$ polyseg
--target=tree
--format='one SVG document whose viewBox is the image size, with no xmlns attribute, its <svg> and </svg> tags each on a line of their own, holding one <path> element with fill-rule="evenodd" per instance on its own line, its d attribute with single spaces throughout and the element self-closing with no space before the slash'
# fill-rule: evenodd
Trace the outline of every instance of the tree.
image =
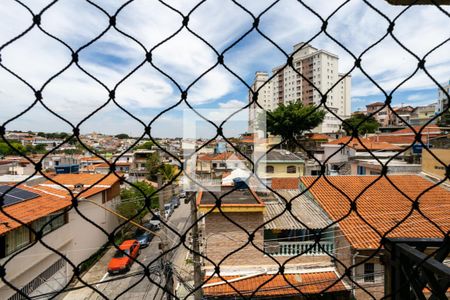
<svg viewBox="0 0 450 300">
<path fill-rule="evenodd" d="M 168 182 L 175 178 L 177 175 L 177 170 L 175 166 L 168 164 L 164 164 L 160 166 L 159 170 L 159 174 L 161 174 L 165 182 Z M 169 186 L 171 186 L 172 195 L 175 195 L 175 184 L 173 183 Z"/>
<path fill-rule="evenodd" d="M 146 168 L 149 174 L 148 177 L 149 180 L 156 181 L 156 176 L 159 171 L 159 169 L 161 164 L 160 159 L 158 153 L 154 152 L 149 154 L 146 161 Z"/>
<path fill-rule="evenodd" d="M 121 134 L 117 134 L 115 137 L 119 139 L 127 139 L 131 138 L 126 134 L 122 133 Z"/>
<path fill-rule="evenodd" d="M 268 132 L 274 135 L 279 135 L 288 142 L 288 147 L 295 148 L 295 141 L 302 136 L 305 131 L 308 131 L 320 125 L 323 121 L 326 113 L 322 110 L 313 105 L 304 105 L 300 102 L 292 102 L 286 105 L 282 104 L 275 109 L 271 113 L 267 115 L 266 120 L 263 120 L 263 114 L 258 115 L 258 128 L 263 130 L 264 122 L 265 121 L 267 132 Z"/>
<path fill-rule="evenodd" d="M 48 152 L 46 150 L 46 146 L 42 144 L 39 144 L 35 146 L 33 152 L 36 153 L 44 153 Z"/>
<path fill-rule="evenodd" d="M 154 145 L 153 142 L 149 141 L 146 141 L 146 142 L 142 144 L 135 147 L 134 150 L 142 149 L 147 150 L 151 150 Z"/>
<path fill-rule="evenodd" d="M 24 147 L 21 143 L 17 142 L 13 142 L 9 141 L 11 145 L 11 146 L 4 142 L 0 142 L 0 155 L 4 156 L 9 155 L 15 155 L 19 154 L 12 148 L 14 148 L 24 154 L 28 153 L 27 152 L 27 148 Z"/>
<path fill-rule="evenodd" d="M 145 182 L 140 181 L 134 183 L 140 190 L 133 186 L 121 190 L 121 202 L 117 205 L 116 210 L 122 215 L 127 218 L 132 218 L 145 204 L 145 200 L 144 195 L 148 197 L 156 190 L 151 186 Z M 150 208 L 158 208 L 158 198 L 156 194 L 151 197 L 150 202 Z M 145 210 L 134 219 L 139 222 L 149 211 Z"/>
<path fill-rule="evenodd" d="M 437 124 L 438 126 L 445 127 L 450 126 L 450 109 L 449 111 L 448 106 L 445 106 L 443 112 L 439 118 Z"/>
<path fill-rule="evenodd" d="M 367 133 L 375 133 L 378 129 L 380 125 L 377 121 L 373 116 L 369 116 L 369 117 L 361 113 L 358 113 L 345 120 L 343 124 L 343 129 L 346 131 L 347 135 L 352 135 L 353 129 L 353 128 L 357 128 L 358 133 L 362 135 L 366 134 Z"/>
</svg>

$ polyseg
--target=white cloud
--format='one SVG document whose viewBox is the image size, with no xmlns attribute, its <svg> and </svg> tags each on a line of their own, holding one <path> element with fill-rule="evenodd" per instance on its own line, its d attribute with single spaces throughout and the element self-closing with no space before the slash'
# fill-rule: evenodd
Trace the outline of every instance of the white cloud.
<svg viewBox="0 0 450 300">
<path fill-rule="evenodd" d="M 222 102 L 218 104 L 219 108 L 224 109 L 242 108 L 243 107 L 248 104 L 246 103 L 248 102 L 240 101 L 242 100 L 233 99 L 226 102 Z"/>
<path fill-rule="evenodd" d="M 16 72 L 37 89 L 52 76 L 70 62 L 70 51 L 35 28 L 24 36 L 1 51 L 2 63 Z M 145 59 L 145 52 L 139 44 L 112 29 L 96 42 L 80 52 L 80 65 L 111 88 Z M 109 99 L 107 91 L 75 66 L 71 67 L 47 85 L 43 91 L 45 104 L 75 124 Z M 147 63 L 119 85 L 116 92 L 117 102 L 143 119 L 148 120 L 159 111 L 177 102 L 180 98 L 178 87 L 168 78 Z M 177 81 L 184 90 L 201 74 L 217 62 L 216 53 L 184 28 L 179 34 L 153 51 L 153 63 Z M 42 15 L 42 26 L 75 49 L 89 42 L 108 26 L 108 17 L 86 1 L 76 0 L 57 1 Z M 221 51 L 251 28 L 252 18 L 231 1 L 208 0 L 190 15 L 189 27 Z M 117 18 L 117 27 L 139 40 L 149 50 L 181 27 L 182 17 L 157 1 L 135 0 L 121 11 Z M 357 55 L 382 36 L 386 31 L 388 24 L 381 16 L 362 1 L 350 1 L 330 19 L 327 31 Z M 278 3 L 261 18 L 260 29 L 286 51 L 291 53 L 293 44 L 307 40 L 320 29 L 321 21 L 297 1 L 285 0 Z M 450 35 L 447 16 L 433 7 L 412 7 L 396 21 L 394 33 L 410 50 L 422 56 Z M 414 71 L 418 62 L 390 37 L 363 55 L 362 66 L 386 91 L 392 90 Z M 284 62 L 284 58 L 276 48 L 255 32 L 225 54 L 225 63 L 241 77 L 251 78 L 255 71 L 267 70 Z M 193 105 L 215 102 L 220 109 L 243 107 L 247 102 L 234 99 L 229 94 L 245 93 L 245 86 L 220 65 L 189 88 L 188 99 Z M 0 123 L 16 115 L 33 102 L 34 96 L 30 89 L 5 71 L 0 69 Z M 3 1 L 0 10 L 0 46 L 24 30 L 32 23 L 30 14 L 14 1 Z M 449 58 L 450 42 L 426 57 L 426 66 L 438 83 L 450 79 Z M 142 128 L 131 120 L 121 121 L 122 112 L 113 113 L 117 108 L 112 104 L 101 111 L 115 117 L 92 119 L 89 126 L 97 130 L 106 127 L 104 131 L 120 131 L 125 127 L 140 132 Z M 322 33 L 311 44 L 340 55 L 340 72 L 347 72 L 353 65 L 353 58 L 343 49 Z M 352 92 L 353 102 L 381 92 L 359 71 L 352 72 L 353 80 Z M 421 71 L 401 87 L 399 91 L 417 91 L 416 98 L 407 101 L 422 101 L 419 90 L 432 88 L 436 85 Z M 320 1 L 308 0 L 307 4 L 326 19 L 344 0 L 333 0 L 324 5 Z M 15 121 L 16 126 L 33 128 L 33 124 L 48 123 L 47 112 L 36 108 L 36 112 L 27 113 L 27 121 Z M 386 4 L 384 0 L 375 0 L 369 2 L 392 19 L 404 8 Z M 260 1 L 238 1 L 256 15 L 272 4 L 272 0 Z M 186 15 L 199 1 L 167 0 L 168 3 Z M 126 0 L 96 0 L 108 13 L 113 14 Z M 29 0 L 24 2 L 37 13 L 51 1 Z M 65 126 L 59 121 L 42 127 L 58 130 Z"/>
</svg>

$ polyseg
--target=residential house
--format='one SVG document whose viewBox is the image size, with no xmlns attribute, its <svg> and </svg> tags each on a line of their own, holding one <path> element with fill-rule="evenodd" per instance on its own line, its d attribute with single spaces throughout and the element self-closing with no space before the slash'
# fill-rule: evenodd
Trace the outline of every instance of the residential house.
<svg viewBox="0 0 450 300">
<path fill-rule="evenodd" d="M 382 127 L 387 127 L 392 124 L 391 115 L 392 113 L 387 105 L 386 104 L 386 107 L 384 102 L 376 102 L 366 105 L 367 111 L 367 115 L 372 115 L 381 126 Z"/>
<path fill-rule="evenodd" d="M 387 166 L 387 174 L 417 174 L 421 172 L 421 164 L 413 164 L 401 159 L 383 158 L 357 158 L 351 160 L 350 164 L 351 164 L 350 175 L 378 175 L 382 174 L 383 170 L 383 166 Z"/>
<path fill-rule="evenodd" d="M 101 158 L 96 156 L 92 156 L 90 157 L 81 157 L 79 158 L 80 164 L 80 171 L 83 172 L 88 172 L 89 170 L 88 166 L 89 167 L 96 164 L 102 163 L 106 162 Z"/>
<path fill-rule="evenodd" d="M 132 163 L 133 161 L 134 154 L 129 152 L 125 152 L 127 153 L 114 154 L 111 159 L 111 161 L 116 161 L 117 159 L 117 162 Z"/>
<path fill-rule="evenodd" d="M 130 168 L 130 176 L 132 176 L 136 178 L 137 179 L 142 179 L 146 177 L 149 173 L 149 172 L 146 166 L 148 159 L 153 155 L 159 153 L 155 150 L 140 149 L 133 152 L 133 160 L 132 164 Z"/>
<path fill-rule="evenodd" d="M 204 260 L 206 276 L 209 280 L 203 287 L 205 298 L 229 299 L 240 295 L 214 274 L 214 264 L 220 263 L 220 275 L 232 281 L 241 294 L 248 295 L 255 290 L 256 282 L 261 282 L 260 292 L 253 296 L 255 300 L 274 295 L 269 291 L 278 290 L 277 295 L 286 299 L 303 299 L 283 282 L 283 275 L 279 275 L 279 264 L 285 263 L 284 274 L 304 283 L 300 288 L 307 296 L 313 296 L 322 292 L 323 299 L 348 299 L 348 286 L 340 282 L 329 254 L 334 253 L 332 230 L 319 230 L 331 225 L 330 221 L 316 204 L 307 201 L 302 197 L 298 197 L 291 191 L 281 191 L 284 198 L 291 200 L 293 215 L 284 211 L 284 201 L 274 196 L 269 200 L 265 199 L 251 189 L 247 188 L 236 190 L 237 187 L 222 187 L 221 192 L 214 192 L 215 197 L 200 190 L 196 197 L 199 213 L 205 213 L 202 244 L 204 254 L 209 258 Z M 320 247 L 313 241 L 316 234 L 322 235 L 324 239 Z M 216 197 L 221 198 L 221 209 L 216 208 Z M 327 282 L 314 282 L 313 278 L 327 278 Z M 262 280 L 274 277 L 273 283 L 269 284 Z M 325 292 L 323 291 L 334 282 L 338 283 Z M 254 279 L 249 282 L 249 277 Z"/>
<path fill-rule="evenodd" d="M 415 107 L 410 116 L 410 119 L 409 124 L 412 126 L 422 126 L 429 123 L 428 122 L 435 116 L 435 111 L 436 103 L 433 103 L 428 105 Z M 431 122 L 431 124 L 435 124 L 438 120 L 436 119 Z"/>
<path fill-rule="evenodd" d="M 111 169 L 110 164 L 104 163 L 94 164 L 90 169 L 93 171 L 90 173 L 97 174 L 107 174 L 112 173 Z M 119 173 L 128 174 L 130 170 L 132 163 L 126 162 L 116 162 L 115 165 L 115 171 Z"/>
<path fill-rule="evenodd" d="M 422 172 L 428 176 L 435 179 L 440 181 L 449 175 L 446 167 L 450 165 L 450 148 L 444 149 L 432 148 L 427 151 L 422 151 Z"/>
<path fill-rule="evenodd" d="M 220 178 L 223 174 L 235 169 L 247 169 L 247 164 L 245 158 L 239 154 L 234 152 L 229 151 L 227 152 L 210 154 L 206 154 L 198 156 L 196 163 L 196 172 L 200 177 L 213 179 L 214 178 Z"/>
<path fill-rule="evenodd" d="M 403 106 L 399 107 L 394 107 L 393 110 L 396 113 L 390 113 L 391 118 L 390 121 L 391 125 L 396 126 L 400 126 L 402 127 L 408 125 L 406 124 L 411 124 L 410 120 L 415 109 L 411 106 Z"/>
<path fill-rule="evenodd" d="M 7 191 L 12 187 L 6 186 L 0 187 L 0 192 L 8 196 L 12 192 L 22 198 L 2 204 L 4 211 L 32 228 L 37 232 L 42 232 L 42 242 L 37 239 L 35 234 L 25 226 L 10 218 L 5 213 L 0 213 L 0 264 L 7 262 L 5 268 L 6 274 L 4 278 L 23 291 L 27 295 L 32 296 L 57 290 L 69 282 L 73 274 L 72 269 L 87 259 L 108 241 L 108 236 L 83 218 L 86 218 L 101 227 L 107 232 L 111 232 L 119 224 L 117 217 L 103 208 L 111 209 L 120 199 L 119 177 L 111 175 L 103 179 L 104 175 L 78 174 L 63 174 L 51 178 L 59 184 L 49 181 L 31 187 L 22 184 L 12 191 Z M 1 282 L 0 287 L 0 299 L 16 300 L 24 298 Z M 63 189 L 61 185 L 70 190 L 78 197 L 77 211 L 72 206 L 72 199 L 67 190 Z M 62 254 L 75 265 L 70 264 L 54 251 L 47 249 L 43 243 Z"/>
<path fill-rule="evenodd" d="M 440 126 L 430 124 L 424 127 L 422 126 L 412 126 L 413 130 L 409 127 L 404 129 L 393 131 L 395 132 L 372 135 L 367 138 L 373 141 L 389 143 L 404 148 L 408 147 L 416 143 L 416 133 L 421 132 L 421 136 L 420 139 L 424 144 L 428 144 L 430 141 L 430 139 L 438 137 L 445 135 L 448 130 L 438 127 Z"/>
<path fill-rule="evenodd" d="M 450 219 L 448 215 L 448 209 L 442 208 L 448 205 L 450 197 L 450 191 L 439 186 L 432 188 L 435 184 L 417 175 L 390 175 L 389 180 L 384 177 L 374 176 L 331 176 L 326 179 L 314 177 L 302 177 L 300 191 L 306 190 L 305 194 L 310 200 L 319 204 L 333 222 L 337 222 L 334 234 L 336 262 L 336 267 L 338 271 L 351 286 L 355 299 L 381 299 L 384 295 L 384 268 L 382 260 L 383 250 L 381 241 L 383 236 L 399 238 L 444 238 L 446 233 L 450 231 Z M 420 213 L 416 210 L 411 211 L 413 207 L 412 203 L 420 196 L 419 201 Z M 351 269 L 351 274 L 346 274 L 345 267 L 356 266 Z M 360 287 L 348 281 L 351 277 Z M 365 290 L 372 294 L 367 294 Z"/>
<path fill-rule="evenodd" d="M 268 152 L 264 152 L 259 159 L 257 173 L 260 178 L 266 181 L 270 184 L 271 178 L 298 178 L 304 174 L 305 167 L 305 163 L 304 159 L 293 153 L 287 150 L 281 149 L 273 149 Z"/>
<path fill-rule="evenodd" d="M 321 145 L 324 149 L 323 163 L 326 165 L 327 174 L 338 175 L 348 175 L 354 173 L 358 165 L 357 159 L 373 159 L 374 157 L 381 158 L 389 158 L 399 153 L 402 149 L 401 147 L 385 142 L 379 142 L 366 138 L 355 138 L 348 136 Z"/>
</svg>

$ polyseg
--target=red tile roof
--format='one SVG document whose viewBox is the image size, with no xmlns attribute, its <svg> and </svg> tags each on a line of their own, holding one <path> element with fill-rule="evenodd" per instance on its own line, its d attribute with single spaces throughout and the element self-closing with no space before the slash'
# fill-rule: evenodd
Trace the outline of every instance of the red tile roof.
<svg viewBox="0 0 450 300">
<path fill-rule="evenodd" d="M 244 159 L 239 153 L 231 152 L 222 152 L 224 153 L 214 154 L 206 154 L 198 157 L 199 160 L 207 161 L 218 160 L 227 160 L 231 158 L 237 159 L 240 160 L 244 160 Z"/>
<path fill-rule="evenodd" d="M 57 195 L 65 196 L 71 198 L 70 193 L 65 189 L 59 186 L 62 185 L 74 192 L 75 185 L 80 184 L 84 185 L 82 191 L 76 191 L 80 198 L 87 198 L 99 193 L 110 188 L 120 180 L 115 174 L 111 174 L 102 179 L 106 175 L 102 174 L 60 174 L 51 178 L 60 185 L 54 183 L 54 182 L 47 181 L 35 187 L 49 193 Z M 98 183 L 96 182 L 102 180 Z"/>
<path fill-rule="evenodd" d="M 383 235 L 406 217 L 407 219 L 387 235 L 391 237 L 429 238 L 443 238 L 442 232 L 419 213 L 415 210 L 411 215 L 407 217 L 412 208 L 412 202 L 401 193 L 384 177 L 377 181 L 379 176 L 329 176 L 318 180 L 313 184 L 317 177 L 301 177 L 302 182 L 306 187 L 310 187 L 310 192 L 331 218 L 336 221 L 343 217 L 346 217 L 338 223 L 340 228 L 348 241 L 355 249 L 374 249 L 380 246 L 380 236 L 360 218 L 362 217 Z M 450 218 L 449 214 L 450 202 L 450 192 L 438 186 L 426 192 L 420 197 L 419 206 L 421 212 L 436 223 L 445 232 L 450 231 Z M 424 191 L 434 184 L 417 175 L 391 175 L 387 177 L 406 195 L 414 200 Z M 353 211 L 349 214 L 351 207 L 349 200 L 341 193 L 326 181 L 327 180 L 338 188 L 353 201 L 360 193 L 374 181 L 376 182 L 363 193 L 356 202 L 358 215 Z"/>
<path fill-rule="evenodd" d="M 435 125 L 432 124 L 427 126 L 422 130 L 422 134 L 425 135 L 434 133 L 435 134 L 442 134 L 443 132 L 441 128 L 439 126 Z M 404 134 L 415 135 L 415 134 L 409 127 L 404 129 L 403 129 L 392 132 L 391 134 L 394 135 Z M 423 126 L 413 126 L 414 130 L 417 132 L 419 132 L 421 130 Z"/>
<path fill-rule="evenodd" d="M 346 136 L 327 143 L 329 145 L 334 145 L 347 144 L 347 146 L 356 150 L 366 151 L 366 148 L 370 150 L 374 150 L 395 151 L 399 151 L 403 149 L 398 146 L 389 143 L 383 142 L 379 142 L 366 138 L 361 138 L 357 139 L 350 136 Z"/>
<path fill-rule="evenodd" d="M 300 181 L 299 182 L 299 178 L 272 178 L 272 182 L 271 187 L 273 189 L 298 189 Z"/>
<path fill-rule="evenodd" d="M 308 134 L 308 138 L 312 140 L 327 140 L 328 142 L 329 138 L 327 135 L 323 134 L 314 133 L 309 135 Z"/>
<path fill-rule="evenodd" d="M 115 174 L 110 174 L 105 177 L 105 174 L 60 174 L 51 178 L 56 182 L 62 185 L 70 187 L 78 184 L 82 184 L 85 186 L 89 186 L 94 184 L 99 185 L 105 185 L 110 186 L 114 184 L 120 180 Z M 55 185 L 55 182 L 47 181 L 43 184 L 48 185 Z M 97 183 L 100 179 L 101 181 Z"/>
<path fill-rule="evenodd" d="M 337 273 L 331 272 L 323 272 L 296 274 L 285 274 L 284 276 L 280 274 L 272 275 L 267 274 L 250 277 L 228 276 L 221 276 L 229 282 L 224 281 L 219 277 L 215 276 L 210 278 L 203 289 L 205 296 L 212 297 L 240 297 L 240 294 L 235 291 L 235 288 L 243 295 L 248 297 L 252 295 L 258 297 L 276 297 L 294 295 L 299 295 L 298 289 L 304 294 L 317 294 L 330 287 L 325 293 L 344 292 L 346 289 L 342 282 L 338 280 Z M 297 289 L 293 288 L 294 285 Z"/>
<path fill-rule="evenodd" d="M 6 213 L 23 222 L 24 223 L 28 224 L 40 218 L 56 212 L 71 205 L 71 201 L 64 197 L 51 195 L 33 188 L 22 185 L 17 187 L 40 195 L 39 197 L 4 207 L 3 209 Z M 2 212 L 0 212 L 0 234 L 3 234 L 21 226 L 21 224 L 8 217 Z"/>
<path fill-rule="evenodd" d="M 377 106 L 382 106 L 386 104 L 383 102 L 375 102 L 367 105 L 366 106 L 366 107 Z"/>
</svg>

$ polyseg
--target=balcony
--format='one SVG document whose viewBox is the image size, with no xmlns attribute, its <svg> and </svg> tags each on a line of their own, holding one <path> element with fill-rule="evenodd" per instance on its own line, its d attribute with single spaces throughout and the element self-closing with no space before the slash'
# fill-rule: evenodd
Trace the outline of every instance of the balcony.
<svg viewBox="0 0 450 300">
<path fill-rule="evenodd" d="M 321 247 L 313 241 L 297 241 L 295 242 L 266 242 L 264 246 L 264 250 L 268 253 L 273 256 L 295 256 L 300 254 L 309 256 L 322 255 L 327 255 L 326 251 L 327 252 L 333 255 L 334 247 L 332 242 L 320 242 Z"/>
<path fill-rule="evenodd" d="M 450 286 L 450 267 L 443 263 L 450 253 L 450 240 L 448 235 L 445 239 L 392 239 L 387 239 L 385 246 L 385 262 L 386 266 L 385 271 L 385 296 L 389 299 L 393 300 L 410 299 L 448 299 L 449 294 L 448 290 Z"/>
</svg>

